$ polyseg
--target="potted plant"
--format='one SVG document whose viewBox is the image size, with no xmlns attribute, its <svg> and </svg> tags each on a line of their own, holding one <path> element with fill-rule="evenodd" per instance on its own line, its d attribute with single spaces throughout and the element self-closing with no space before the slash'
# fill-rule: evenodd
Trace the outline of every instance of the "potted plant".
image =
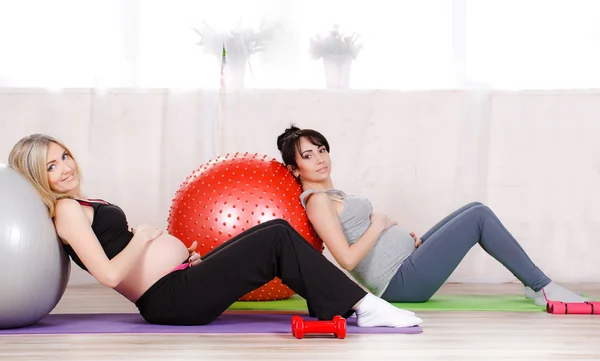
<svg viewBox="0 0 600 361">
<path fill-rule="evenodd" d="M 348 88 L 352 62 L 356 59 L 363 45 L 358 42 L 359 36 L 355 33 L 346 35 L 340 31 L 339 25 L 334 25 L 326 36 L 317 35 L 310 39 L 310 47 L 309 51 L 312 57 L 317 60 L 323 59 L 323 63 L 326 83 L 327 88 Z"/>
<path fill-rule="evenodd" d="M 239 22 L 234 29 L 225 32 L 216 30 L 204 21 L 200 29 L 192 29 L 200 36 L 200 40 L 197 45 L 203 47 L 204 51 L 208 53 L 221 58 L 221 68 L 222 84 L 232 87 L 239 88 L 243 87 L 245 76 L 246 66 L 250 64 L 250 58 L 255 54 L 264 50 L 264 45 L 269 41 L 273 39 L 276 30 L 276 26 L 270 25 L 263 21 L 257 29 L 249 27 L 242 27 Z"/>
</svg>

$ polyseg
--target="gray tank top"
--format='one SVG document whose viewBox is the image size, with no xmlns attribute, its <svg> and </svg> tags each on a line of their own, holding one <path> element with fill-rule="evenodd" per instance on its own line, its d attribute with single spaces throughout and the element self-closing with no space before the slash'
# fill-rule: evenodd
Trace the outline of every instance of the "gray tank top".
<svg viewBox="0 0 600 361">
<path fill-rule="evenodd" d="M 371 250 L 365 257 L 350 273 L 356 280 L 377 296 L 381 296 L 405 259 L 414 252 L 414 241 L 408 231 L 396 225 L 389 228 L 383 232 Z M 373 211 L 371 202 L 366 198 L 348 195 L 341 191 L 336 189 L 322 192 L 338 197 L 343 202 L 344 207 L 339 216 L 342 228 L 349 245 L 357 242 L 370 226 L 370 216 Z M 306 200 L 309 195 L 320 191 L 307 190 L 301 194 L 300 199 L 304 208 L 306 208 Z"/>
</svg>

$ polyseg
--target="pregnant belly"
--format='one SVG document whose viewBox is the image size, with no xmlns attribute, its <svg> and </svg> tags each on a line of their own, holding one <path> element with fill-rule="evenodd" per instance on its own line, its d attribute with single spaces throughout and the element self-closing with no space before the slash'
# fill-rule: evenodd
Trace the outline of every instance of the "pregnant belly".
<svg viewBox="0 0 600 361">
<path fill-rule="evenodd" d="M 178 239 L 168 234 L 164 233 L 150 243 L 142 256 L 139 260 L 137 265 L 134 265 L 132 272 L 116 287 L 116 290 L 131 301 L 134 302 L 153 284 L 187 259 L 189 255 L 186 246 Z"/>
<path fill-rule="evenodd" d="M 396 258 L 401 262 L 415 250 L 414 245 L 414 240 L 407 230 L 397 225 L 391 227 L 382 234 L 379 241 L 382 247 L 385 251 L 395 255 Z"/>
<path fill-rule="evenodd" d="M 400 242 L 405 243 L 410 243 L 414 244 L 414 240 L 410 234 L 411 233 L 407 230 L 398 225 L 394 225 L 382 233 L 382 236 L 385 235 L 389 237 L 393 237 L 392 236 Z"/>
</svg>

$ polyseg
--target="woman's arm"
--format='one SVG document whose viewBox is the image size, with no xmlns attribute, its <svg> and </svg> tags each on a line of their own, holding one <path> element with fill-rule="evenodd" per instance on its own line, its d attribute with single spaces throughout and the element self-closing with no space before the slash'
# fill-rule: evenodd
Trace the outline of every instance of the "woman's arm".
<svg viewBox="0 0 600 361">
<path fill-rule="evenodd" d="M 333 202 L 326 193 L 315 193 L 307 200 L 306 213 L 314 229 L 330 251 L 335 259 L 341 267 L 347 270 L 352 270 L 370 251 L 378 239 L 380 235 L 387 227 L 380 217 L 372 218 L 371 225 L 358 241 L 350 246 L 344 234 Z"/>
<path fill-rule="evenodd" d="M 137 230 L 129 244 L 113 259 L 109 260 L 92 230 L 88 219 L 77 201 L 70 199 L 61 199 L 57 203 L 54 221 L 59 237 L 69 244 L 94 278 L 107 287 L 115 288 L 135 266 L 149 242 L 159 236 L 163 231 L 142 226 Z"/>
</svg>

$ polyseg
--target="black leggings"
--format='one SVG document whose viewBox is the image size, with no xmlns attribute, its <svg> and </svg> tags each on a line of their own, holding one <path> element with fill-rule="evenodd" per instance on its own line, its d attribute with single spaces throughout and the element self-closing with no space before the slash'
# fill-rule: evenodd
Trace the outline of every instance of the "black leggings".
<svg viewBox="0 0 600 361">
<path fill-rule="evenodd" d="M 348 315 L 352 307 L 366 295 L 365 291 L 328 260 L 299 234 L 284 220 L 278 219 L 263 223 L 244 232 L 218 247 L 203 257 L 203 261 L 194 267 L 170 273 L 159 280 L 142 295 L 135 304 L 147 322 L 157 324 L 182 325 L 201 325 L 208 324 L 219 316 L 232 304 L 247 293 L 278 277 L 289 287 L 308 301 L 313 315 L 321 319 L 331 319 L 336 315 Z"/>
</svg>

